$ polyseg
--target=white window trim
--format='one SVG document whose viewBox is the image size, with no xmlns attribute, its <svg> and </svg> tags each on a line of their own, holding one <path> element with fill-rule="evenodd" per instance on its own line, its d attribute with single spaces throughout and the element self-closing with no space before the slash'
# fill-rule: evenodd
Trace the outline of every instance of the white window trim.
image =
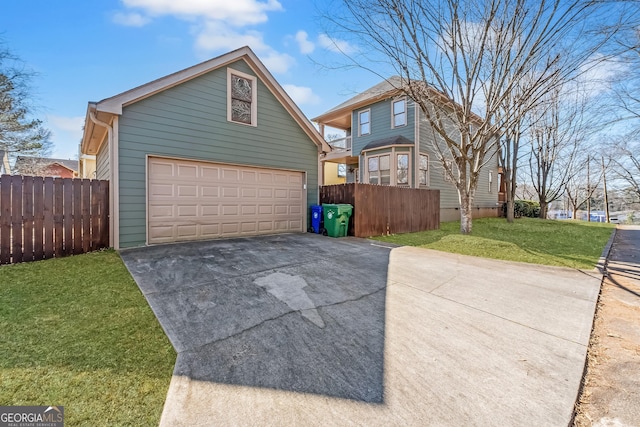
<svg viewBox="0 0 640 427">
<path fill-rule="evenodd" d="M 372 122 L 371 109 L 364 109 L 366 110 L 359 111 L 358 114 L 358 136 L 370 135 L 371 133 L 371 124 Z M 362 133 L 361 128 L 362 123 L 361 122 L 360 118 L 362 114 L 368 112 L 369 114 L 369 120 L 368 125 L 369 123 L 369 132 L 365 133 Z"/>
<path fill-rule="evenodd" d="M 366 174 L 366 178 L 365 182 L 370 184 L 369 159 L 374 158 L 378 158 L 378 183 L 375 185 L 387 185 L 391 186 L 395 185 L 395 179 L 394 175 L 396 167 L 395 169 L 393 162 L 395 158 L 392 152 L 387 152 L 383 153 L 375 154 L 365 156 Z M 381 166 L 380 157 L 387 156 L 389 157 L 389 174 L 390 184 L 381 184 L 381 171 L 380 164 Z"/>
<path fill-rule="evenodd" d="M 393 100 L 392 99 L 390 111 L 391 115 L 391 128 L 393 129 L 395 128 L 406 127 L 408 122 L 408 106 L 406 97 L 402 97 L 404 98 L 400 98 Z M 405 123 L 401 125 L 396 126 L 395 123 L 394 104 L 401 101 L 404 102 L 404 107 Z"/>
<path fill-rule="evenodd" d="M 431 167 L 430 162 L 430 157 L 428 153 L 426 153 L 420 152 L 422 153 L 418 153 L 418 169 L 417 173 L 418 179 L 418 186 L 421 187 L 429 187 L 430 185 L 430 171 Z M 420 166 L 420 156 L 425 156 L 427 159 L 426 179 L 426 183 L 424 184 L 420 183 L 420 175 L 421 171 Z"/>
<path fill-rule="evenodd" d="M 235 124 L 247 126 L 257 127 L 257 77 L 235 70 L 227 66 L 227 121 Z M 232 81 L 231 76 L 232 74 L 246 79 L 252 81 L 251 119 L 251 123 L 245 123 L 232 120 L 231 83 Z"/>
<path fill-rule="evenodd" d="M 370 183 L 369 164 L 369 158 L 385 156 L 389 155 L 390 165 L 390 180 L 389 184 L 377 184 L 380 185 L 384 185 L 406 187 L 411 187 L 413 179 L 412 170 L 412 151 L 396 151 L 394 146 L 390 151 L 380 153 L 373 151 L 364 155 L 364 162 L 365 166 L 363 176 L 363 182 Z M 405 184 L 398 184 L 397 179 L 397 173 L 398 169 L 397 164 L 397 155 L 408 155 L 408 182 Z M 380 160 L 378 160 L 378 172 L 380 172 Z M 378 181 L 381 182 L 381 176 L 379 173 Z"/>
</svg>

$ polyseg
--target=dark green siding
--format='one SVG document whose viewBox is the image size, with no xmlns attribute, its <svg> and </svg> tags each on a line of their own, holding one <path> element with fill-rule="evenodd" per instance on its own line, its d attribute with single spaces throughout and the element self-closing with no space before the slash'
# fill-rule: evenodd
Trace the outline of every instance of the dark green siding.
<svg viewBox="0 0 640 427">
<path fill-rule="evenodd" d="M 125 107 L 119 124 L 120 212 L 120 246 L 124 248 L 143 245 L 146 239 L 146 196 L 145 189 L 146 155 L 156 155 L 305 171 L 307 175 L 307 201 L 309 205 L 317 203 L 318 167 L 318 150 L 313 142 L 262 82 L 258 79 L 257 112 L 257 127 L 227 122 L 227 67 L 222 67 L 192 80 Z M 242 59 L 228 67 L 248 74 L 255 75 Z"/>
</svg>

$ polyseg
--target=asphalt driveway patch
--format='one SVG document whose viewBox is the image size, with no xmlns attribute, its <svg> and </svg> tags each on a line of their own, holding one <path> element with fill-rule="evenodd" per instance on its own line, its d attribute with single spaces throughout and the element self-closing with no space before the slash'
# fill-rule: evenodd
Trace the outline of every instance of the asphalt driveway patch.
<svg viewBox="0 0 640 427">
<path fill-rule="evenodd" d="M 157 246 L 123 251 L 121 255 L 178 353 L 175 374 L 202 381 L 312 393 L 380 404 L 384 397 L 383 372 L 385 301 L 389 247 L 382 247 L 360 239 L 335 239 L 309 234 L 291 234 Z"/>
</svg>

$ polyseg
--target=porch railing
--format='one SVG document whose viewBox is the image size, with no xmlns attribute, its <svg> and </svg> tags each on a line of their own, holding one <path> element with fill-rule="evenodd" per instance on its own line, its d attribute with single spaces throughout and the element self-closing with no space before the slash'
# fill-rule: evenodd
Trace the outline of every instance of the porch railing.
<svg viewBox="0 0 640 427">
<path fill-rule="evenodd" d="M 352 148 L 352 140 L 350 136 L 348 137 L 342 138 L 326 142 L 334 149 L 335 152 L 339 152 L 350 151 Z"/>
</svg>

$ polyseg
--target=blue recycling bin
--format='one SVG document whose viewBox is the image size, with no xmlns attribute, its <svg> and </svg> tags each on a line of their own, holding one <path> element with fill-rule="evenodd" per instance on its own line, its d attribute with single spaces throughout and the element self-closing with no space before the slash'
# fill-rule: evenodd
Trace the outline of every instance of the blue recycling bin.
<svg viewBox="0 0 640 427">
<path fill-rule="evenodd" d="M 311 226 L 312 232 L 316 233 L 320 233 L 321 228 L 322 216 L 322 206 L 320 205 L 312 205 L 310 209 L 311 209 Z"/>
</svg>

